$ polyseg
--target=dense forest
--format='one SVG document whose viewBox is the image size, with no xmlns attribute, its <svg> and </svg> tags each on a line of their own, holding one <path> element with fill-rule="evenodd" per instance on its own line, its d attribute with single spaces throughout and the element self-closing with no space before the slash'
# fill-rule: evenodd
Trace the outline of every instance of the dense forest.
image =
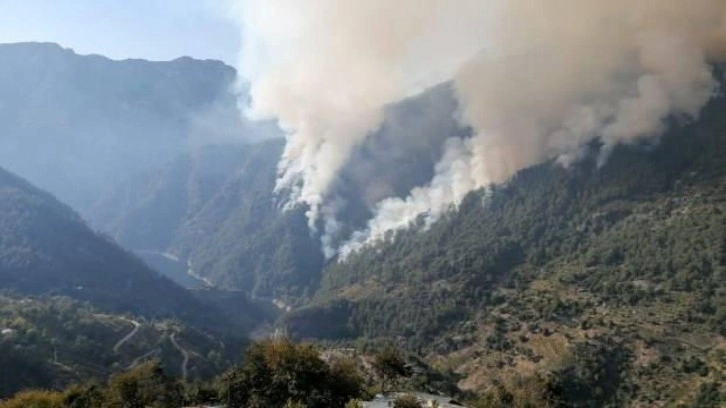
<svg viewBox="0 0 726 408">
<path fill-rule="evenodd" d="M 412 228 L 327 268 L 319 290 L 311 304 L 286 316 L 283 323 L 297 337 L 334 340 L 391 338 L 468 376 L 463 385 L 474 388 L 491 387 L 498 383 L 515 383 L 518 377 L 569 369 L 579 347 L 613 347 L 624 357 L 623 365 L 607 371 L 619 371 L 621 387 L 597 391 L 607 394 L 611 405 L 619 406 L 629 401 L 647 405 L 686 400 L 697 393 L 701 384 L 724 383 L 726 355 L 726 219 L 723 209 L 726 202 L 725 98 L 713 100 L 695 123 L 676 123 L 659 143 L 616 147 L 605 164 L 599 167 L 600 146 L 592 144 L 590 158 L 567 169 L 550 162 L 522 171 L 506 184 L 472 194 L 459 206 L 429 228 Z"/>
</svg>

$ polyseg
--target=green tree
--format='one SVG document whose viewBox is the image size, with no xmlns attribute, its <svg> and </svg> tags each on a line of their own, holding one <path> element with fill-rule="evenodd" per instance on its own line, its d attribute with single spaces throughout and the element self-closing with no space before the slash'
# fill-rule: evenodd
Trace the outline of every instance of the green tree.
<svg viewBox="0 0 726 408">
<path fill-rule="evenodd" d="M 9 400 L 0 403 L 0 408 L 64 408 L 63 399 L 63 395 L 55 392 L 37 391 L 26 391 L 18 394 Z"/>
<path fill-rule="evenodd" d="M 262 407 L 269 408 L 283 407 L 290 402 L 302 404 L 308 408 L 342 408 L 352 398 L 358 397 L 362 394 L 360 376 L 351 365 L 340 363 L 330 366 L 321 359 L 316 349 L 311 344 L 295 344 L 288 340 L 274 341 L 269 340 L 252 345 L 247 351 L 242 366 L 227 373 L 220 379 L 221 388 L 220 399 L 231 408 L 244 407 Z"/>
<path fill-rule="evenodd" d="M 196 405 L 218 401 L 218 395 L 217 391 L 214 387 L 204 383 L 190 383 L 185 389 L 185 402 L 192 405 Z"/>
<path fill-rule="evenodd" d="M 721 392 L 719 389 L 719 384 L 715 382 L 701 384 L 697 395 L 692 405 L 693 408 L 715 408 L 724 406 L 726 403 L 726 392 Z"/>
<path fill-rule="evenodd" d="M 407 394 L 398 397 L 394 400 L 393 405 L 394 408 L 423 408 L 423 405 L 419 399 L 412 395 Z"/>
<path fill-rule="evenodd" d="M 377 375 L 381 382 L 381 392 L 384 393 L 388 391 L 386 385 L 395 386 L 399 378 L 409 375 L 406 364 L 406 362 L 401 351 L 393 347 L 387 347 L 374 354 L 372 365 Z"/>
<path fill-rule="evenodd" d="M 94 408 L 102 406 L 105 400 L 102 389 L 95 385 L 90 385 L 86 386 L 78 386 L 72 387 L 65 391 L 64 396 L 64 406 L 68 408 Z"/>
<path fill-rule="evenodd" d="M 357 399 L 351 399 L 345 406 L 345 408 L 363 408 L 363 406 L 361 401 Z"/>
<path fill-rule="evenodd" d="M 112 407 L 135 408 L 144 408 L 148 407 L 161 408 L 177 408 L 184 404 L 183 387 L 175 380 L 166 376 L 158 362 L 150 362 L 139 366 L 132 370 L 115 376 L 111 379 L 108 392 L 109 396 L 109 402 Z"/>
</svg>

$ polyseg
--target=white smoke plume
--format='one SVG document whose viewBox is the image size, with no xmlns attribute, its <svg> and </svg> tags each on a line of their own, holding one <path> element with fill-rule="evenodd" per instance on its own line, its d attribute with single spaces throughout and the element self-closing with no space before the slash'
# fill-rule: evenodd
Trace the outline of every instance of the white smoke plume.
<svg viewBox="0 0 726 408">
<path fill-rule="evenodd" d="M 413 190 L 407 199 L 388 198 L 377 205 L 375 218 L 342 251 L 346 253 L 383 236 L 386 231 L 405 227 L 421 213 L 433 220 L 471 190 L 504 181 L 524 167 L 558 156 L 564 163 L 576 156 L 583 144 L 599 136 L 608 146 L 658 135 L 670 114 L 694 119 L 716 89 L 708 63 L 726 55 L 726 2 L 720 0 L 339 0 L 241 0 L 237 2 L 245 50 L 239 66 L 252 83 L 252 113 L 262 117 L 276 117 L 289 134 L 277 187 L 294 189 L 294 200 L 310 204 L 313 224 L 330 198 L 328 190 L 354 147 L 379 125 L 384 106 L 440 81 L 452 80 L 460 103 L 459 121 L 475 130 L 474 136 L 465 140 L 451 139 L 434 178 L 429 184 Z"/>
<path fill-rule="evenodd" d="M 240 18 L 244 48 L 239 66 L 243 74 L 251 81 L 252 115 L 258 118 L 276 118 L 289 134 L 288 141 L 280 167 L 279 189 L 293 189 L 293 200 L 309 204 L 311 223 L 316 220 L 329 188 L 355 146 L 380 124 L 383 107 L 411 93 L 449 78 L 464 53 L 468 57 L 478 50 L 474 42 L 462 42 L 442 37 L 463 37 L 467 31 L 458 27 L 459 9 L 439 0 L 354 1 L 346 0 L 241 0 L 234 11 Z M 483 7 L 477 2 L 467 2 L 472 15 L 482 15 Z M 431 51 L 441 58 L 431 59 Z"/>
</svg>

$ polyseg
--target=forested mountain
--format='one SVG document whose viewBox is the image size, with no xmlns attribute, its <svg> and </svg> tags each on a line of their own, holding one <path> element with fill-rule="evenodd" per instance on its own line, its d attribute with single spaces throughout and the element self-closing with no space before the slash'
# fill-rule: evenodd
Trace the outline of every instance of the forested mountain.
<svg viewBox="0 0 726 408">
<path fill-rule="evenodd" d="M 109 376 L 138 366 L 148 361 L 158 360 L 168 373 L 191 380 L 209 378 L 229 366 L 238 358 L 243 343 L 228 337 L 224 345 L 215 337 L 178 321 L 157 319 L 153 320 L 131 315 L 118 315 L 106 313 L 89 305 L 64 297 L 28 297 L 10 294 L 0 295 L 0 400 L 24 388 L 59 388 L 90 381 L 105 381 Z"/>
<path fill-rule="evenodd" d="M 93 225 L 111 235 L 126 247 L 139 251 L 167 252 L 189 263 L 194 272 L 223 288 L 240 289 L 255 296 L 288 298 L 294 300 L 311 296 L 316 288 L 324 262 L 319 235 L 309 231 L 304 207 L 283 211 L 283 197 L 274 193 L 277 166 L 285 141 L 278 139 L 255 144 L 210 146 L 198 149 L 156 169 L 138 173 L 111 189 L 85 213 Z M 340 216 L 348 230 L 363 226 L 370 216 L 370 206 L 385 197 L 405 195 L 407 191 L 431 177 L 444 139 L 455 132 L 460 132 L 452 118 L 455 105 L 450 87 L 442 85 L 423 94 L 389 107 L 382 128 L 354 152 L 333 191 L 341 197 Z"/>
<path fill-rule="evenodd" d="M 327 268 L 314 302 L 288 315 L 283 322 L 297 337 L 331 339 L 395 339 L 466 375 L 462 385 L 480 390 L 498 383 L 516 387 L 518 379 L 538 373 L 565 373 L 575 399 L 617 406 L 632 402 L 647 406 L 668 401 L 688 401 L 704 383 L 723 381 L 726 374 L 726 224 L 726 98 L 718 97 L 708 105 L 697 122 L 674 123 L 659 143 L 617 147 L 602 167 L 598 166 L 599 146 L 592 144 L 590 158 L 567 169 L 550 162 L 522 171 L 506 184 L 471 194 L 461 205 L 429 228 L 413 228 Z"/>
<path fill-rule="evenodd" d="M 461 387 L 478 390 L 500 385 L 511 391 L 542 379 L 567 391 L 570 403 L 595 400 L 603 404 L 688 402 L 723 380 L 726 357 L 724 288 L 726 219 L 722 216 L 726 201 L 725 98 L 712 100 L 698 120 L 688 124 L 675 119 L 659 143 L 617 147 L 600 167 L 601 145 L 591 144 L 589 157 L 567 169 L 551 161 L 522 171 L 506 184 L 475 193 L 430 228 L 415 227 L 345 260 L 324 266 L 317 239 L 309 234 L 302 209 L 284 214 L 274 193 L 275 163 L 283 145 L 275 141 L 253 146 L 207 148 L 179 159 L 165 169 L 143 175 L 106 197 L 94 210 L 94 220 L 130 248 L 167 251 L 191 262 L 194 270 L 222 286 L 241 289 L 257 296 L 312 300 L 283 318 L 281 323 L 294 337 L 336 342 L 377 343 L 391 339 L 462 375 Z M 335 190 L 347 200 L 344 215 L 352 228 L 368 218 L 367 205 L 383 197 L 401 194 L 430 175 L 440 140 L 411 138 L 411 144 L 386 156 L 370 151 L 387 150 L 386 133 L 410 126 L 405 113 L 437 105 L 449 113 L 456 107 L 446 101 L 447 87 L 390 108 L 384 127 L 354 153 Z M 441 117 L 439 126 L 429 134 L 467 132 Z M 393 166 L 399 166 L 406 176 L 389 180 Z M 365 192 L 365 179 L 381 179 L 379 185 Z"/>
<path fill-rule="evenodd" d="M 190 265 L 194 272 L 208 279 L 218 286 L 230 289 L 241 289 L 250 294 L 263 297 L 292 295 L 299 296 L 306 290 L 312 290 L 316 284 L 323 261 L 318 240 L 310 234 L 303 208 L 288 212 L 282 211 L 273 194 L 277 164 L 282 148 L 282 140 L 276 140 L 248 146 L 229 146 L 207 147 L 180 158 L 161 170 L 138 175 L 96 203 L 88 214 L 92 222 L 118 239 L 124 246 L 137 250 L 169 252 Z"/>
<path fill-rule="evenodd" d="M 114 61 L 98 55 L 82 56 L 55 44 L 43 43 L 0 44 L 0 132 L 3 136 L 0 151 L 0 163 L 6 168 L 51 192 L 78 210 L 83 210 L 107 188 L 141 169 L 170 161 L 194 146 L 238 140 L 242 137 L 254 138 L 253 133 L 266 131 L 260 127 L 251 128 L 241 120 L 236 107 L 237 99 L 231 90 L 236 78 L 235 70 L 218 61 L 202 61 L 183 57 L 166 63 L 141 60 Z"/>
<path fill-rule="evenodd" d="M 130 312 L 149 317 L 178 317 L 187 321 L 213 325 L 217 314 L 213 309 L 200 303 L 187 291 L 147 267 L 143 262 L 108 239 L 95 233 L 89 229 L 76 213 L 49 194 L 38 189 L 16 176 L 0 168 L 0 288 L 9 289 L 26 294 L 59 294 L 90 302 L 102 309 L 120 312 Z"/>
</svg>

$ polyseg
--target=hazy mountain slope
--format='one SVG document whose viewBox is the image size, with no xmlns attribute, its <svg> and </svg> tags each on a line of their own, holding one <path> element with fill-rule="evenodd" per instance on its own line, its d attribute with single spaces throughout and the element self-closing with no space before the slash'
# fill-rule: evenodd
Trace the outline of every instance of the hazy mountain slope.
<svg viewBox="0 0 726 408">
<path fill-rule="evenodd" d="M 310 234 L 302 207 L 285 213 L 277 202 L 273 191 L 276 174 L 276 165 L 283 145 L 279 142 L 270 142 L 249 148 L 248 158 L 219 189 L 213 197 L 196 213 L 187 219 L 174 240 L 172 247 L 190 261 L 195 271 L 224 286 L 237 288 L 258 296 L 300 296 L 306 290 L 312 289 L 317 281 L 323 260 L 317 239 Z"/>
<path fill-rule="evenodd" d="M 155 170 L 139 173 L 113 188 L 85 214 L 93 225 L 111 235 L 128 248 L 172 253 L 191 263 L 195 272 L 223 287 L 239 289 L 263 297 L 300 297 L 315 290 L 324 261 L 318 235 L 310 233 L 302 207 L 288 212 L 283 211 L 282 195 L 274 195 L 276 173 L 284 142 L 280 139 L 252 145 L 221 145 L 199 149 Z M 354 152 L 332 192 L 340 198 L 338 217 L 343 223 L 342 236 L 364 225 L 370 215 L 369 208 L 383 198 L 403 195 L 432 176 L 444 139 L 460 131 L 451 117 L 456 107 L 450 86 L 443 85 L 389 107 L 382 127 Z"/>
<path fill-rule="evenodd" d="M 282 151 L 282 139 L 252 145 L 236 146 L 230 145 L 206 147 L 181 157 L 159 171 L 147 172 L 130 179 L 95 204 L 88 213 L 92 223 L 115 237 L 127 248 L 167 252 L 179 257 L 184 264 L 188 261 L 194 272 L 224 288 L 237 289 L 262 297 L 299 296 L 305 291 L 314 289 L 323 263 L 318 241 L 309 232 L 303 209 L 284 212 L 273 193 L 276 175 L 276 166 Z"/>
<path fill-rule="evenodd" d="M 222 142 L 237 138 L 245 126 L 238 115 L 235 96 L 229 91 L 236 75 L 234 69 L 217 61 L 203 61 L 181 58 L 168 62 L 152 62 L 141 60 L 114 61 L 97 55 L 82 56 L 54 44 L 36 43 L 0 44 L 0 130 L 3 140 L 0 150 L 0 162 L 6 168 L 28 179 L 35 184 L 50 191 L 76 208 L 83 209 L 98 197 L 105 188 L 144 168 L 167 162 L 193 146 L 211 142 Z"/>
<path fill-rule="evenodd" d="M 227 367 L 238 357 L 240 343 L 225 339 L 226 347 L 217 338 L 176 321 L 166 320 L 149 320 L 129 315 L 122 316 L 104 313 L 88 305 L 63 297 L 36 297 L 30 298 L 13 295 L 0 295 L 0 328 L 4 331 L 0 338 L 0 374 L 0 398 L 5 398 L 26 387 L 58 388 L 90 381 L 104 381 L 111 375 L 152 359 L 159 359 L 167 372 L 181 376 L 183 357 L 170 340 L 170 336 L 174 335 L 175 340 L 190 353 L 187 369 L 189 379 L 208 378 Z"/>
<path fill-rule="evenodd" d="M 112 234 L 117 240 L 128 248 L 139 250 L 167 248 L 173 240 L 176 232 L 181 226 L 187 217 L 192 216 L 202 208 L 228 179 L 232 178 L 240 166 L 248 160 L 248 149 L 238 146 L 202 148 L 190 154 L 183 155 L 168 164 L 162 165 L 157 169 L 140 172 L 108 189 L 104 195 L 84 213 L 92 224 Z"/>
<path fill-rule="evenodd" d="M 89 229 L 74 212 L 51 196 L 8 172 L 0 168 L 0 284 L 2 288 L 30 294 L 54 293 L 67 295 L 77 299 L 88 300 L 103 309 L 135 313 L 146 316 L 176 316 L 192 322 L 214 324 L 215 319 L 213 310 L 201 304 L 188 292 L 150 269 L 138 259 L 109 240 L 98 235 Z"/>
<path fill-rule="evenodd" d="M 550 372 L 560 373 L 564 381 L 586 381 L 579 365 L 581 351 L 596 361 L 608 361 L 610 351 L 624 358 L 616 369 L 611 389 L 596 391 L 603 381 L 581 384 L 584 395 L 638 400 L 645 405 L 659 401 L 686 401 L 695 395 L 701 382 L 723 381 L 726 350 L 726 131 L 726 98 L 719 97 L 708 105 L 698 122 L 674 125 L 658 146 L 617 147 L 603 167 L 596 166 L 598 146 L 592 146 L 592 158 L 567 170 L 551 162 L 522 171 L 512 181 L 487 193 L 472 193 L 462 205 L 426 231 L 415 229 L 400 233 L 394 240 L 363 251 L 325 270 L 321 289 L 312 305 L 288 315 L 282 324 L 299 337 L 366 339 L 394 338 L 465 374 L 464 387 L 487 387 L 499 381 L 515 385 L 515 377 Z"/>
</svg>

